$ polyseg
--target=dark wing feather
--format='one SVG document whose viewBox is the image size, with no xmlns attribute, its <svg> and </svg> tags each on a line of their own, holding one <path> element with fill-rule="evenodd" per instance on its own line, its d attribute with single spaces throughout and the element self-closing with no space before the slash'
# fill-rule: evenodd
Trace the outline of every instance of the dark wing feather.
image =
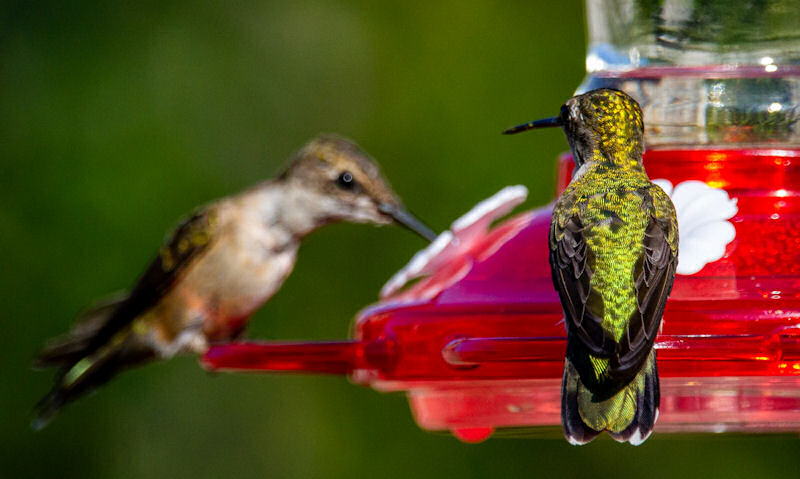
<svg viewBox="0 0 800 479">
<path fill-rule="evenodd" d="M 171 289 L 195 258 L 209 247 L 217 222 L 216 209 L 206 208 L 196 212 L 179 225 L 133 288 L 130 294 L 113 312 L 106 323 L 94 336 L 85 353 L 90 353 L 104 344 L 118 332 L 126 327 L 137 317 L 157 304 Z"/>
<path fill-rule="evenodd" d="M 668 222 L 659 220 L 652 216 L 645 231 L 643 255 L 637 263 L 634 273 L 638 307 L 630 321 L 625 335 L 619 345 L 618 365 L 616 369 L 620 375 L 632 377 L 637 373 L 652 347 L 659 328 L 668 297 L 671 291 L 677 264 L 677 258 L 673 253 L 667 238 L 670 226 Z"/>
<path fill-rule="evenodd" d="M 33 366 L 37 368 L 48 368 L 74 364 L 85 356 L 85 351 L 94 338 L 107 322 L 111 315 L 127 297 L 126 293 L 123 297 L 118 294 L 95 305 L 79 315 L 76 323 L 68 333 L 62 336 L 49 340 L 45 346 L 37 355 L 34 360 Z"/>
<path fill-rule="evenodd" d="M 587 246 L 584 236 L 584 226 L 577 215 L 567 220 L 562 229 L 554 221 L 551 227 L 551 244 L 550 259 L 553 282 L 565 311 L 565 319 L 568 331 L 579 339 L 592 355 L 607 358 L 615 352 L 616 344 L 605 332 L 602 327 L 604 312 L 602 297 L 591 289 L 590 284 L 593 272 L 594 258 L 593 254 Z"/>
<path fill-rule="evenodd" d="M 551 243 L 550 260 L 554 285 L 564 308 L 567 329 L 571 337 L 568 352 L 580 374 L 582 382 L 591 390 L 602 388 L 611 394 L 623 387 L 635 376 L 647 358 L 659 329 L 667 298 L 671 290 L 677 263 L 677 258 L 668 242 L 670 222 L 657 219 L 652 212 L 645 232 L 643 252 L 633 271 L 637 293 L 638 308 L 630 319 L 628 329 L 619 344 L 601 327 L 604 314 L 602 297 L 590 288 L 594 258 L 587 245 L 583 234 L 585 227 L 578 216 L 570 217 L 561 229 L 555 222 L 551 225 Z M 601 383 L 595 376 L 587 355 L 610 359 L 608 375 Z M 643 207 L 647 211 L 653 212 L 652 199 L 645 195 Z"/>
</svg>

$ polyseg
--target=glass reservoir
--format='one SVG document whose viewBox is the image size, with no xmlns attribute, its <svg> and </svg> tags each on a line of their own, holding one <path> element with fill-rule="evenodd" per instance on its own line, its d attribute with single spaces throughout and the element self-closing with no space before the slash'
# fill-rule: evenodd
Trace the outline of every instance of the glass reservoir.
<svg viewBox="0 0 800 479">
<path fill-rule="evenodd" d="M 578 92 L 603 86 L 620 88 L 638 99 L 644 111 L 646 138 L 645 167 L 650 177 L 671 192 L 678 211 L 681 242 L 679 271 L 656 344 L 661 382 L 661 410 L 656 432 L 800 431 L 800 234 L 800 111 L 800 8 L 795 1 L 740 2 L 587 0 L 588 45 L 587 76 Z M 547 239 L 551 210 L 549 206 L 514 216 L 490 228 L 493 220 L 521 201 L 520 190 L 508 189 L 457 222 L 386 287 L 381 301 L 359 313 L 350 340 L 326 343 L 244 343 L 213 347 L 202 361 L 207 368 L 227 370 L 300 371 L 348 374 L 353 382 L 380 390 L 406 392 L 417 423 L 426 430 L 449 431 L 464 441 L 481 441 L 497 430 L 560 425 L 560 385 L 566 344 L 561 308 L 551 282 Z M 572 161 L 566 156 L 559 159 L 557 189 L 560 193 L 571 177 Z M 415 277 L 420 279 L 406 288 L 402 283 Z"/>
</svg>

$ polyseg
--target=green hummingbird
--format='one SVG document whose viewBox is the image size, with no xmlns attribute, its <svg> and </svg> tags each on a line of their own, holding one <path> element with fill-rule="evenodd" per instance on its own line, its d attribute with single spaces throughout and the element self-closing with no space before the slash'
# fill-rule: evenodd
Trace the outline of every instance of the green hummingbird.
<svg viewBox="0 0 800 479">
<path fill-rule="evenodd" d="M 294 267 L 301 240 L 317 228 L 338 221 L 380 224 L 396 223 L 408 228 L 431 241 L 436 234 L 409 213 L 383 177 L 376 163 L 352 141 L 331 135 L 317 138 L 300 150 L 286 170 L 277 178 L 263 182 L 238 194 L 220 199 L 198 209 L 175 230 L 130 292 L 87 311 L 68 334 L 50 342 L 37 356 L 34 366 L 58 368 L 53 388 L 36 406 L 35 430 L 41 428 L 64 406 L 106 382 L 122 370 L 182 353 L 204 354 L 210 343 L 228 341 L 240 336 L 252 314 L 278 291 Z"/>
<path fill-rule="evenodd" d="M 675 209 L 668 195 L 648 178 L 642 163 L 644 126 L 641 109 L 635 100 L 620 90 L 596 89 L 570 99 L 562 106 L 559 116 L 523 124 L 504 131 L 508 134 L 536 128 L 560 126 L 565 132 L 575 163 L 575 169 L 570 183 L 554 204 L 549 239 L 552 278 L 563 308 L 567 333 L 567 348 L 562 387 L 562 424 L 565 436 L 571 444 L 585 444 L 605 430 L 617 441 L 639 445 L 649 437 L 657 419 L 660 395 L 654 343 L 675 275 L 678 251 L 678 229 Z"/>
</svg>

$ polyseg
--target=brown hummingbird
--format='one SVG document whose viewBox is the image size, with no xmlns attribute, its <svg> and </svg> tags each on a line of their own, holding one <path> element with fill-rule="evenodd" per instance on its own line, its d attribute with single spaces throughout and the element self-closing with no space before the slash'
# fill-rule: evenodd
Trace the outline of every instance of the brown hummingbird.
<svg viewBox="0 0 800 479">
<path fill-rule="evenodd" d="M 337 221 L 381 224 L 398 223 L 430 241 L 437 235 L 407 211 L 380 172 L 376 162 L 350 140 L 335 136 L 321 136 L 305 145 L 279 177 L 260 183 L 241 193 L 215 201 L 198 209 L 176 229 L 128 294 L 105 302 L 84 313 L 69 333 L 53 340 L 40 351 L 34 362 L 35 367 L 58 368 L 53 388 L 36 406 L 33 427 L 39 429 L 47 424 L 62 407 L 103 384 L 124 369 L 183 353 L 203 354 L 211 343 L 230 341 L 242 333 L 251 315 L 277 292 L 294 267 L 302 238 L 318 228 Z"/>
</svg>

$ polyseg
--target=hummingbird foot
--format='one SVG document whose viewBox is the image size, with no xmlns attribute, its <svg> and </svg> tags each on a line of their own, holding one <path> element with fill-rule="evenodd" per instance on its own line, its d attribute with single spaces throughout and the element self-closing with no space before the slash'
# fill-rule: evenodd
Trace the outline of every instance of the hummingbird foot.
<svg viewBox="0 0 800 479">
<path fill-rule="evenodd" d="M 172 341 L 166 344 L 159 341 L 153 341 L 153 346 L 159 357 L 164 359 L 168 359 L 180 353 L 184 353 L 202 355 L 208 350 L 209 344 L 202 329 L 202 325 L 181 331 Z"/>
</svg>

